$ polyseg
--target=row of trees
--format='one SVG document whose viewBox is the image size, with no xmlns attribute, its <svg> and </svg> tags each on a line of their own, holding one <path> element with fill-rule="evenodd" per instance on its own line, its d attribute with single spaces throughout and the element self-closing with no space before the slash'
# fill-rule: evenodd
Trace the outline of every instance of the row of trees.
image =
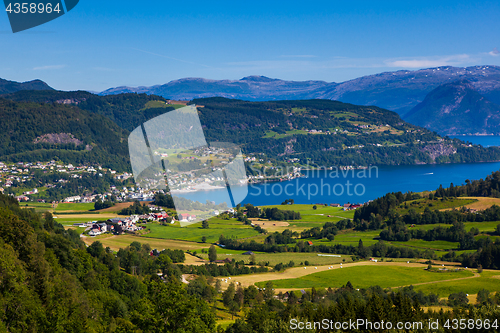
<svg viewBox="0 0 500 333">
<path fill-rule="evenodd" d="M 330 240 L 334 240 L 335 235 L 337 234 L 339 230 L 350 229 L 356 227 L 352 220 L 348 219 L 344 219 L 335 223 L 331 222 L 327 222 L 321 227 L 316 227 L 309 229 L 307 229 L 301 232 L 300 237 L 303 239 L 311 238 L 320 239 L 326 238 Z"/>
<path fill-rule="evenodd" d="M 428 241 L 442 240 L 452 242 L 459 242 L 461 250 L 477 249 L 485 247 L 492 242 L 490 238 L 483 238 L 475 239 L 475 235 L 479 234 L 479 230 L 476 228 L 472 228 L 468 233 L 465 229 L 465 225 L 460 222 L 456 222 L 450 227 L 439 226 L 435 228 L 427 230 L 419 229 L 408 229 L 406 225 L 402 223 L 398 223 L 390 226 L 380 233 L 380 238 L 389 241 L 408 241 L 411 239 L 422 239 Z"/>
<path fill-rule="evenodd" d="M 322 244 L 318 245 L 315 244 L 311 245 L 304 241 L 298 241 L 293 245 L 284 245 L 264 243 L 258 243 L 253 240 L 249 241 L 225 238 L 222 234 L 219 239 L 219 244 L 224 244 L 226 248 L 237 250 L 268 252 L 295 252 L 308 253 L 312 252 L 336 254 L 342 254 L 365 258 L 373 256 L 391 258 L 421 258 L 436 259 L 435 251 L 427 250 L 419 250 L 414 248 L 404 247 L 400 247 L 389 245 L 382 241 L 369 246 L 362 246 L 362 241 L 360 240 L 361 246 L 345 245 L 341 244 L 327 245 Z"/>
<path fill-rule="evenodd" d="M 134 200 L 133 204 L 129 206 L 122 209 L 119 213 L 121 215 L 140 215 L 147 214 L 151 212 L 150 208 L 146 205 L 146 203 L 141 204 L 138 200 Z"/>
</svg>

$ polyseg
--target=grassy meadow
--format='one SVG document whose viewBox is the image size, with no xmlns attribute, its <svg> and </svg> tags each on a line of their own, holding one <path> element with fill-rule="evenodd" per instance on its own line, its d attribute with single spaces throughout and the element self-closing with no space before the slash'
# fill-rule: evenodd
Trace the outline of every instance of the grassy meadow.
<svg viewBox="0 0 500 333">
<path fill-rule="evenodd" d="M 469 277 L 474 277 L 473 273 L 463 270 L 455 272 L 435 272 L 424 270 L 425 266 L 417 267 L 391 266 L 361 266 L 340 268 L 332 269 L 298 278 L 290 279 L 285 279 L 274 281 L 274 288 L 298 288 L 302 289 L 307 288 L 338 288 L 350 281 L 355 288 L 367 288 L 374 285 L 378 285 L 384 288 L 391 288 L 416 284 L 432 282 Z M 264 286 L 266 282 L 260 282 L 256 285 Z"/>
<path fill-rule="evenodd" d="M 470 279 L 443 282 L 434 284 L 430 284 L 415 286 L 415 290 L 427 293 L 434 293 L 442 297 L 446 297 L 452 293 L 464 292 L 468 294 L 477 294 L 480 290 L 485 289 L 491 292 L 500 292 L 500 271 L 486 270 L 479 274 L 479 277 Z"/>
<path fill-rule="evenodd" d="M 221 234 L 226 237 L 247 238 L 259 235 L 259 234 L 253 227 L 245 225 L 241 222 L 234 219 L 229 220 L 213 219 L 209 219 L 209 229 L 203 229 L 201 223 L 197 223 L 186 227 L 181 227 L 178 224 L 165 226 L 155 223 L 147 223 L 147 230 L 151 231 L 142 237 L 153 238 L 182 240 L 196 242 L 202 242 L 202 237 L 205 236 L 207 243 L 214 243 L 218 241 Z"/>
<path fill-rule="evenodd" d="M 209 244 L 205 245 L 199 243 L 175 240 L 159 239 L 155 239 L 129 235 L 124 235 L 116 236 L 108 234 L 92 237 L 87 237 L 83 239 L 85 243 L 89 245 L 96 241 L 100 241 L 104 247 L 109 247 L 113 250 L 116 251 L 121 248 L 125 248 L 135 241 L 136 241 L 142 244 L 149 244 L 152 248 L 156 248 L 160 250 L 165 249 L 179 249 L 185 251 L 201 251 L 202 248 L 208 248 Z"/>
<path fill-rule="evenodd" d="M 303 266 L 306 261 L 309 262 L 309 266 L 314 266 L 329 265 L 352 262 L 351 256 L 345 255 L 341 255 L 340 257 L 324 256 L 320 256 L 316 253 L 297 253 L 293 252 L 273 253 L 254 252 L 255 256 L 255 260 L 257 264 L 266 263 L 271 266 L 273 266 L 280 263 L 287 264 L 292 260 L 296 266 Z M 217 248 L 218 259 L 223 259 L 228 258 L 237 261 L 243 260 L 247 265 L 250 261 L 250 255 L 243 255 L 244 251 L 229 250 L 221 248 Z M 198 255 L 207 260 L 208 260 L 208 254 L 197 251 Z"/>
<path fill-rule="evenodd" d="M 86 212 L 95 210 L 94 209 L 94 203 L 62 203 L 58 204 L 55 210 L 56 214 L 58 212 L 82 212 L 86 211 Z"/>
</svg>

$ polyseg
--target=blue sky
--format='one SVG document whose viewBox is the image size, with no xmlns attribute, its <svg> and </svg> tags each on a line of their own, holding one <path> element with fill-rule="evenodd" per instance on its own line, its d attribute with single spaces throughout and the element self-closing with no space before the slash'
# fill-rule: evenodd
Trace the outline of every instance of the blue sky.
<svg viewBox="0 0 500 333">
<path fill-rule="evenodd" d="M 0 13 L 0 78 L 23 81 L 40 78 L 59 90 L 72 90 L 81 89 L 99 91 L 112 87 L 124 85 L 132 86 L 161 84 L 184 77 L 202 77 L 212 79 L 238 79 L 250 75 L 260 75 L 289 80 L 322 80 L 330 82 L 339 82 L 370 74 L 401 69 L 414 69 L 441 66 L 500 65 L 500 1 L 416 1 L 289 1 L 152 1 L 80 0 L 79 4 L 67 14 L 51 22 L 24 32 L 12 34 L 6 12 Z"/>
</svg>

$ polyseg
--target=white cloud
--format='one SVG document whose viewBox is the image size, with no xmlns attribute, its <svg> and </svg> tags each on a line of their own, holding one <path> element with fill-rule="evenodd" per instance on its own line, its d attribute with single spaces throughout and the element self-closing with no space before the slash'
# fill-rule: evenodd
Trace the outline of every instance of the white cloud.
<svg viewBox="0 0 500 333">
<path fill-rule="evenodd" d="M 54 70 L 61 69 L 67 66 L 65 65 L 47 65 L 49 66 L 34 67 L 33 70 Z"/>
<path fill-rule="evenodd" d="M 473 63 L 478 59 L 473 59 L 470 55 L 464 54 L 459 55 L 455 55 L 436 57 L 420 57 L 412 59 L 399 59 L 389 60 L 385 61 L 387 67 L 410 68 L 424 68 L 444 66 L 456 66 Z"/>
<path fill-rule="evenodd" d="M 433 67 L 446 66 L 447 62 L 446 61 L 434 60 L 418 60 L 414 59 L 412 60 L 401 60 L 389 62 L 387 64 L 391 67 L 399 67 L 412 68 Z"/>
<path fill-rule="evenodd" d="M 494 56 L 498 56 L 500 55 L 500 51 L 495 47 L 493 50 L 488 53 L 489 55 Z"/>
</svg>

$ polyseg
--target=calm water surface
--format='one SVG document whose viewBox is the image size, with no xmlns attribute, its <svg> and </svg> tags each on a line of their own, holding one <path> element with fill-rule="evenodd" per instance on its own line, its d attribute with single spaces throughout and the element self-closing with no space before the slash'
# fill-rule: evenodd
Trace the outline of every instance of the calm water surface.
<svg viewBox="0 0 500 333">
<path fill-rule="evenodd" d="M 330 170 L 305 172 L 305 177 L 282 182 L 249 185 L 248 194 L 243 202 L 259 205 L 279 204 L 287 199 L 294 199 L 295 203 L 307 204 L 312 203 L 362 203 L 384 195 L 389 192 L 435 190 L 441 183 L 445 188 L 451 184 L 458 185 L 464 184 L 466 179 L 474 180 L 484 178 L 492 172 L 500 169 L 500 162 L 491 163 L 455 164 L 429 165 L 395 166 L 382 166 L 368 170 L 359 170 L 344 172 L 340 170 L 336 173 Z M 188 199 L 204 202 L 208 199 L 220 204 L 225 190 L 211 190 L 184 195 Z M 500 146 L 500 136 L 456 136 L 461 140 L 486 146 Z M 245 187 L 237 187 L 232 190 L 238 192 L 245 191 Z"/>
</svg>

